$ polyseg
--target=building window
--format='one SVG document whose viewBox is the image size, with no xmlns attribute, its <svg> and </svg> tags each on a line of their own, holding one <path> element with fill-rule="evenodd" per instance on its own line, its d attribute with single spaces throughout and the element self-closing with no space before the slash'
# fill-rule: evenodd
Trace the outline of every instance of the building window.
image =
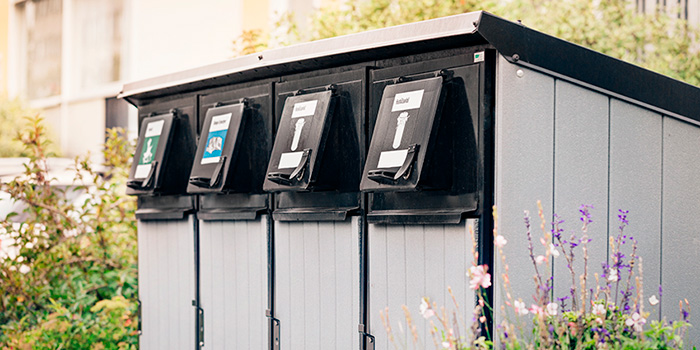
<svg viewBox="0 0 700 350">
<path fill-rule="evenodd" d="M 26 82 L 24 88 L 29 99 L 36 99 L 59 95 L 61 91 L 62 27 L 62 0 L 31 0 L 20 4 L 18 10 L 22 13 L 26 36 L 25 52 L 26 56 Z"/>
<path fill-rule="evenodd" d="M 73 0 L 73 22 L 72 26 L 73 38 L 73 60 L 72 91 L 83 92 L 89 89 L 118 81 L 121 77 L 122 65 L 123 0 Z"/>
</svg>

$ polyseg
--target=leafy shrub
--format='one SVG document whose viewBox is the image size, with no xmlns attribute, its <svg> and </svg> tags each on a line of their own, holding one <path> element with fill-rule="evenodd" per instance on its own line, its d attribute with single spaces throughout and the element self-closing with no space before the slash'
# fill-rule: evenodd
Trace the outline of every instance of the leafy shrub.
<svg viewBox="0 0 700 350">
<path fill-rule="evenodd" d="M 635 2 L 626 0 L 448 0 L 363 0 L 359 1 L 336 1 L 325 5 L 312 14 L 307 30 L 300 31 L 298 22 L 292 14 L 285 14 L 277 24 L 277 29 L 269 36 L 252 36 L 248 33 L 237 40 L 245 42 L 247 50 L 239 49 L 239 53 L 250 53 L 255 50 L 332 37 L 474 11 L 484 10 L 513 21 L 520 21 L 526 26 L 661 73 L 700 87 L 700 30 L 684 21 L 660 11 L 649 14 L 638 13 L 635 7 Z"/>
<path fill-rule="evenodd" d="M 12 199 L 25 205 L 22 222 L 13 222 L 19 213 L 11 213 L 0 227 L 0 239 L 11 241 L 10 251 L 0 255 L 0 348 L 7 349 L 127 349 L 137 344 L 136 320 L 137 270 L 136 225 L 134 220 L 135 200 L 124 194 L 124 183 L 134 146 L 125 139 L 123 130 L 109 130 L 104 152 L 105 166 L 98 170 L 88 161 L 89 157 L 76 158 L 74 166 L 75 183 L 67 187 L 56 186 L 47 169 L 46 132 L 40 117 L 30 118 L 28 128 L 21 133 L 19 138 L 29 159 L 23 175 L 1 185 L 0 190 L 9 193 Z"/>
<path fill-rule="evenodd" d="M 12 100 L 0 95 L 0 158 L 11 157 L 22 157 L 27 156 L 25 147 L 17 138 L 17 134 L 27 125 L 24 122 L 26 117 L 38 115 L 38 112 L 30 108 L 26 107 L 22 101 L 16 98 Z M 50 151 L 56 152 L 56 149 L 50 144 L 47 145 Z"/>
</svg>

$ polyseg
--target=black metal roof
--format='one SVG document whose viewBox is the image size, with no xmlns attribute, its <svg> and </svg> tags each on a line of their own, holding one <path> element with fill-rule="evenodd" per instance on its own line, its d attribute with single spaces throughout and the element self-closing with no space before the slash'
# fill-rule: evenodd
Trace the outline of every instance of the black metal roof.
<svg viewBox="0 0 700 350">
<path fill-rule="evenodd" d="M 700 122 L 700 88 L 691 85 L 534 30 L 483 11 L 479 11 L 316 41 L 262 52 L 176 73 L 125 84 L 120 96 L 137 105 L 143 100 L 156 97 L 312 70 L 365 62 L 443 49 L 481 44 L 490 44 L 510 61 L 539 69 L 554 75 L 566 77 L 612 94 L 634 100 L 668 114 Z"/>
</svg>

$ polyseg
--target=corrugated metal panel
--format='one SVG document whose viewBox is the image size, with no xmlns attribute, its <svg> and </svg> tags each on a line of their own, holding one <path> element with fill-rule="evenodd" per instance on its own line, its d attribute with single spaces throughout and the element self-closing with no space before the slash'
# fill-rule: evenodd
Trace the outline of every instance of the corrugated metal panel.
<svg viewBox="0 0 700 350">
<path fill-rule="evenodd" d="M 554 121 L 554 79 L 543 74 L 508 63 L 504 58 L 499 56 L 496 80 L 496 156 L 495 200 L 499 214 L 499 234 L 504 235 L 509 242 L 503 249 L 511 270 L 509 274 L 514 298 L 522 298 L 528 305 L 534 292 L 532 278 L 534 271 L 526 249 L 528 245 L 522 215 L 524 209 L 530 210 L 533 221 L 533 235 L 539 235 L 536 201 L 541 199 L 546 216 L 551 217 L 553 201 Z M 496 255 L 496 270 L 491 276 L 500 276 L 505 269 Z M 504 295 L 500 283 L 495 283 L 494 297 L 499 298 Z M 496 312 L 496 321 L 501 322 L 501 312 Z M 496 311 L 502 304 L 497 304 Z"/>
<path fill-rule="evenodd" d="M 201 302 L 205 317 L 205 347 L 215 349 L 261 349 L 268 346 L 268 329 L 266 316 L 268 287 L 267 282 L 267 231 L 269 223 L 269 216 L 264 215 L 254 221 L 200 221 L 200 284 Z"/>
<path fill-rule="evenodd" d="M 600 263 L 607 260 L 608 232 L 607 222 L 608 204 L 608 129 L 609 125 L 608 114 L 609 108 L 608 97 L 561 80 L 555 80 L 554 161 L 554 212 L 563 217 L 567 222 L 562 226 L 568 230 L 564 235 L 567 240 L 570 231 L 579 229 L 579 209 L 583 204 L 595 206 L 591 211 L 594 220 L 587 234 L 592 241 L 588 244 L 588 286 L 594 281 L 594 272 L 600 272 Z M 563 257 L 554 261 L 555 277 L 554 297 L 562 297 L 568 295 L 571 287 L 571 274 Z M 579 277 L 584 271 L 583 259 L 579 257 L 574 262 L 575 278 L 576 286 L 579 287 Z M 538 243 L 535 246 L 542 255 L 545 249 Z M 552 213 L 546 212 L 545 217 L 550 223 Z"/>
<path fill-rule="evenodd" d="M 359 349 L 357 328 L 359 321 L 359 219 L 355 217 L 345 222 L 275 222 L 275 315 L 280 321 L 280 347 L 284 349 Z"/>
<path fill-rule="evenodd" d="M 194 271 L 194 246 L 193 217 L 189 216 L 187 220 L 165 221 L 138 221 L 139 256 L 139 296 L 142 303 L 142 322 L 141 349 L 192 349 L 195 344 L 195 311 L 192 305 L 195 290 Z"/>
<path fill-rule="evenodd" d="M 460 330 L 464 335 L 470 325 L 475 294 L 468 288 L 469 283 L 466 273 L 473 260 L 471 253 L 471 241 L 466 227 L 474 222 L 470 220 L 458 225 L 369 225 L 369 320 L 370 333 L 376 336 L 377 349 L 388 349 L 408 343 L 407 349 L 414 341 L 406 323 L 406 319 L 402 306 L 407 305 L 418 332 L 420 348 L 432 348 L 433 341 L 428 330 L 431 325 L 419 314 L 419 307 L 422 297 L 426 297 L 458 315 Z M 394 340 L 392 344 L 380 316 L 380 311 L 386 314 L 387 310 L 389 322 Z M 448 290 L 450 286 L 459 304 L 459 310 L 454 304 Z"/>
<path fill-rule="evenodd" d="M 662 302 L 662 313 L 671 321 L 679 318 L 678 302 L 686 297 L 695 310 L 700 303 L 700 294 L 697 289 L 700 284 L 700 223 L 700 157 L 700 128 L 664 116 L 663 123 L 663 216 L 662 227 L 663 231 L 662 244 L 662 281 L 664 288 Z M 700 338 L 700 327 L 689 328 L 688 336 L 696 345 Z"/>
<path fill-rule="evenodd" d="M 610 235 L 617 235 L 619 224 L 617 216 L 619 209 L 628 210 L 629 226 L 625 231 L 636 238 L 639 243 L 637 254 L 643 258 L 643 278 L 645 299 L 654 294 L 658 294 L 658 287 L 660 283 L 661 253 L 660 249 L 661 235 L 662 119 L 660 115 L 622 101 L 611 99 L 610 106 L 610 176 L 609 203 Z M 629 252 L 630 244 L 625 248 Z M 653 318 L 658 317 L 658 310 Z"/>
<path fill-rule="evenodd" d="M 639 240 L 637 254 L 644 259 L 644 299 L 646 310 L 651 310 L 646 298 L 657 293 L 659 284 L 664 283 L 663 315 L 671 320 L 678 318 L 678 301 L 687 297 L 691 304 L 700 302 L 695 286 L 700 285 L 700 277 L 693 273 L 700 268 L 700 241 L 698 237 L 700 198 L 700 131 L 697 126 L 655 113 L 645 108 L 604 95 L 509 63 L 501 58 L 498 65 L 496 111 L 496 202 L 499 208 L 499 232 L 510 240 L 505 250 L 515 297 L 528 301 L 533 293 L 532 270 L 522 218 L 514 216 L 526 209 L 534 210 L 534 201 L 540 199 L 545 204 L 554 203 L 557 212 L 567 221 L 563 226 L 569 231 L 580 232 L 576 209 L 582 203 L 594 204 L 592 232 L 597 235 L 608 230 L 608 236 L 615 236 L 618 230 L 618 209 L 629 210 L 630 226 L 624 231 Z M 604 234 L 591 244 L 589 252 L 589 271 L 601 273 L 600 263 L 605 261 L 609 247 Z M 559 280 L 564 277 L 564 284 L 555 290 L 555 297 L 565 296 L 570 278 L 565 274 L 557 274 Z M 496 284 L 496 309 L 503 304 L 501 286 Z M 700 331 L 691 328 L 688 338 L 695 341 L 700 338 Z M 497 257 L 497 276 L 504 270 Z M 550 222 L 551 209 L 545 206 L 545 214 Z M 538 220 L 534 219 L 533 232 L 539 231 Z M 628 243 L 624 246 L 628 257 L 632 245 Z M 576 258 L 581 261 L 581 250 Z M 535 240 L 536 249 L 541 245 Z"/>
</svg>

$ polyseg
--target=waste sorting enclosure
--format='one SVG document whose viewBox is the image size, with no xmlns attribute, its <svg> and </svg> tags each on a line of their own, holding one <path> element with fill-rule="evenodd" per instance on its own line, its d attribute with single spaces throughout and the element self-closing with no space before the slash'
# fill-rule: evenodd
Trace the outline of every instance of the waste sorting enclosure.
<svg viewBox="0 0 700 350">
<path fill-rule="evenodd" d="M 608 227 L 614 227 L 618 208 L 630 210 L 631 227 L 640 243 L 638 252 L 644 259 L 644 295 L 651 296 L 662 282 L 665 291 L 658 317 L 675 315 L 674 305 L 681 298 L 700 303 L 695 290 L 700 283 L 700 247 L 696 231 L 700 221 L 700 111 L 700 89 L 552 37 L 484 12 L 476 12 L 276 49 L 162 77 L 126 84 L 121 96 L 139 108 L 140 135 L 127 192 L 138 196 L 140 293 L 143 349 L 392 349 L 384 322 L 388 317 L 395 343 L 410 343 L 410 332 L 397 332 L 396 322 L 404 319 L 403 304 L 410 309 L 422 344 L 432 344 L 428 322 L 417 314 L 421 296 L 451 308 L 454 294 L 464 333 L 471 322 L 475 297 L 465 273 L 473 263 L 471 231 L 477 240 L 478 264 L 488 264 L 494 277 L 505 271 L 499 259 L 493 258 L 493 204 L 500 213 L 499 232 L 506 236 L 512 293 L 527 301 L 532 293 L 531 268 L 521 215 L 524 208 L 536 212 L 535 201 L 543 200 L 545 214 L 575 215 L 580 204 L 594 204 L 598 227 L 591 234 L 590 261 L 608 261 Z M 566 266 L 554 263 L 554 295 L 566 292 Z M 498 285 L 487 292 L 497 311 L 505 303 Z M 690 330 L 691 340 L 700 341 L 700 331 Z"/>
</svg>

